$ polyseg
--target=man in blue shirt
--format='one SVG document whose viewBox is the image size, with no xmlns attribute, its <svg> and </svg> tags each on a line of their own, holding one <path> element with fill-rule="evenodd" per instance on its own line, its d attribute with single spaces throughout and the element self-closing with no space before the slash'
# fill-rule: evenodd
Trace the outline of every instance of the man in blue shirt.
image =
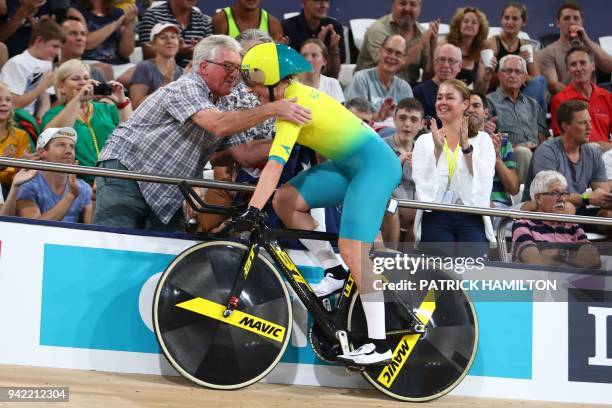
<svg viewBox="0 0 612 408">
<path fill-rule="evenodd" d="M 332 77 L 337 78 L 340 71 L 341 64 L 345 61 L 345 51 L 343 28 L 341 24 L 336 19 L 332 18 L 327 15 L 329 8 L 330 0 L 301 0 L 303 9 L 301 13 L 282 22 L 284 34 L 288 39 L 288 45 L 299 51 L 302 45 L 307 39 L 316 38 L 324 42 L 328 50 L 327 72 L 326 75 Z"/>
<path fill-rule="evenodd" d="M 91 223 L 93 211 L 91 199 L 92 191 L 90 186 L 85 182 L 76 178 L 76 174 L 71 174 L 55 172 L 39 172 L 33 179 L 21 185 L 17 195 L 17 215 L 22 217 L 58 221 Z M 75 147 L 77 136 L 75 129 L 66 127 L 64 128 L 47 128 L 39 137 L 37 143 L 37 150 L 42 160 L 54 163 L 75 164 Z"/>
</svg>

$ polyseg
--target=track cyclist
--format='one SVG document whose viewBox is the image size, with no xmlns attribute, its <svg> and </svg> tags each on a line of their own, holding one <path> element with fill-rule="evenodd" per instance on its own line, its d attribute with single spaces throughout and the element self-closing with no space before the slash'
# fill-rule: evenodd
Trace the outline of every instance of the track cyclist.
<svg viewBox="0 0 612 408">
<path fill-rule="evenodd" d="M 247 226 L 256 223 L 261 210 L 275 190 L 283 168 L 295 143 L 310 147 L 328 160 L 297 175 L 276 192 L 273 202 L 274 209 L 287 227 L 308 230 L 320 228 L 310 214 L 309 209 L 343 205 L 338 244 L 341 256 L 357 284 L 367 323 L 368 339 L 362 346 L 351 352 L 338 356 L 337 360 L 345 364 L 359 366 L 387 364 L 393 356 L 386 341 L 384 298 L 383 292 L 372 287 L 375 277 L 368 254 L 381 224 L 388 200 L 401 178 L 401 166 L 395 154 L 373 130 L 332 98 L 321 92 L 296 81 L 294 75 L 312 70 L 310 65 L 299 53 L 284 44 L 264 43 L 250 48 L 243 58 L 241 72 L 243 79 L 259 97 L 262 104 L 283 98 L 290 99 L 312 111 L 312 120 L 302 127 L 281 119 L 276 121 L 276 135 L 267 161 L 247 210 L 237 221 Z M 326 276 L 327 282 L 342 281 L 342 272 L 346 273 L 337 259 L 329 241 L 300 240 L 333 276 Z"/>
</svg>

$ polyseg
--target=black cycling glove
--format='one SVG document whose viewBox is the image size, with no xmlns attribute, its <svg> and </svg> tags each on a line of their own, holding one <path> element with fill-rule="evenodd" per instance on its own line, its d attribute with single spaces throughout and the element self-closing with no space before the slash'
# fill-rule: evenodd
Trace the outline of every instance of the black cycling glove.
<svg viewBox="0 0 612 408">
<path fill-rule="evenodd" d="M 239 231 L 245 231 L 252 230 L 258 223 L 261 217 L 261 210 L 253 206 L 249 206 L 246 212 L 242 214 L 233 221 L 234 226 L 234 230 Z"/>
</svg>

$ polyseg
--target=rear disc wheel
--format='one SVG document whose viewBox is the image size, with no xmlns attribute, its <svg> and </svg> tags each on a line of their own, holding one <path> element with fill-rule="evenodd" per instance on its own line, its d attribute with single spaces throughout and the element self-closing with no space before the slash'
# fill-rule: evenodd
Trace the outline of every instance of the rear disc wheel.
<svg viewBox="0 0 612 408">
<path fill-rule="evenodd" d="M 292 312 L 289 294 L 283 280 L 274 266 L 260 254 L 253 259 L 251 269 L 240 297 L 240 304 L 228 318 L 223 317 L 226 303 L 237 274 L 241 272 L 242 261 L 249 248 L 244 245 L 234 242 L 217 241 L 197 244 L 177 256 L 162 274 L 155 292 L 153 306 L 153 318 L 154 330 L 162 352 L 171 364 L 181 375 L 199 385 L 217 389 L 235 389 L 247 386 L 260 380 L 274 368 L 281 358 L 288 344 L 292 327 Z"/>
</svg>

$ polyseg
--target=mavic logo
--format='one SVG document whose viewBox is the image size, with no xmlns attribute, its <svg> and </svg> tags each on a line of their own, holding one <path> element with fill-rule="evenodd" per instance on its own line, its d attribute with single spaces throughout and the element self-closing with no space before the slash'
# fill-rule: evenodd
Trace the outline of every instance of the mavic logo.
<svg viewBox="0 0 612 408">
<path fill-rule="evenodd" d="M 377 379 L 377 381 L 386 387 L 390 388 L 409 357 L 421 335 L 422 334 L 409 334 L 402 337 L 395 349 L 393 353 L 391 362 L 383 369 Z M 427 325 L 436 308 L 435 297 L 435 291 L 429 290 L 416 313 L 417 318 L 425 325 Z"/>
<path fill-rule="evenodd" d="M 263 321 L 253 318 L 246 316 L 239 321 L 239 324 L 248 327 L 257 331 L 263 334 L 271 335 L 280 342 L 282 340 L 283 328 L 277 325 L 272 324 L 268 324 Z"/>
<path fill-rule="evenodd" d="M 397 376 L 399 372 L 405 363 L 410 353 L 409 350 L 410 350 L 409 339 L 410 335 L 406 335 L 408 336 L 404 336 L 398 344 L 393 354 L 391 362 L 386 366 L 378 377 L 378 381 L 384 385 L 389 388 Z"/>
<path fill-rule="evenodd" d="M 224 305 L 205 299 L 199 297 L 177 304 L 176 306 L 202 315 L 239 328 L 255 333 L 259 335 L 282 343 L 286 332 L 286 328 L 280 325 L 253 315 L 235 309 L 229 317 L 224 317 L 223 314 L 226 308 Z"/>
</svg>

